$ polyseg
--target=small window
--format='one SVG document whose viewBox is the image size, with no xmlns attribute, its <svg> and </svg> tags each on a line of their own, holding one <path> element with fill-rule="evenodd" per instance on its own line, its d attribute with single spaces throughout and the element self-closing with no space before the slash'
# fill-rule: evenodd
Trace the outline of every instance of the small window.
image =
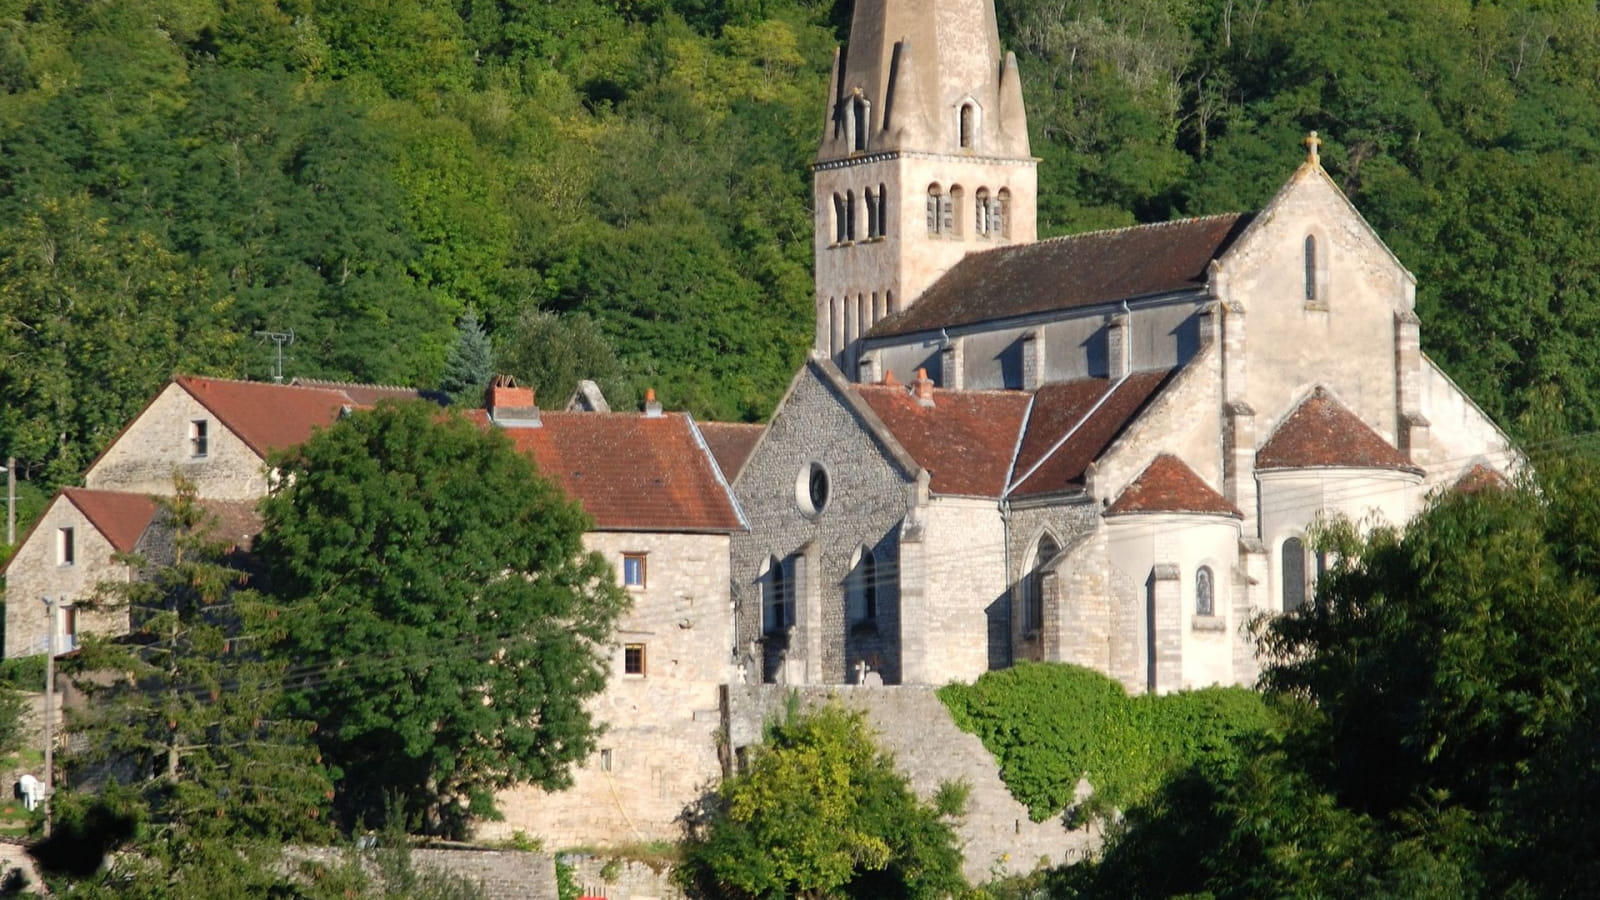
<svg viewBox="0 0 1600 900">
<path fill-rule="evenodd" d="M 945 233 L 956 237 L 961 233 L 959 227 L 963 207 L 964 195 L 963 189 L 959 186 L 953 186 L 943 199 L 942 226 Z"/>
<path fill-rule="evenodd" d="M 972 103 L 962 104 L 959 116 L 959 143 L 961 148 L 970 149 L 973 145 L 974 117 L 974 108 Z"/>
<path fill-rule="evenodd" d="M 1008 189 L 1003 188 L 998 191 L 995 201 L 991 224 L 995 233 L 1002 238 L 1010 238 L 1010 209 L 1011 197 Z"/>
<path fill-rule="evenodd" d="M 990 235 L 993 228 L 993 210 L 989 191 L 985 188 L 979 188 L 975 195 L 975 233 L 980 237 L 986 237 Z"/>
<path fill-rule="evenodd" d="M 623 575 L 624 585 L 631 588 L 646 588 L 647 571 L 646 566 L 646 555 L 642 553 L 626 553 L 623 558 Z"/>
<path fill-rule="evenodd" d="M 835 243 L 844 243 L 847 239 L 847 209 L 843 195 L 837 193 L 833 196 L 834 212 L 834 219 Z"/>
<path fill-rule="evenodd" d="M 853 102 L 854 119 L 853 124 L 853 150 L 864 153 L 868 148 L 868 139 L 870 116 L 870 106 L 864 98 L 857 96 Z"/>
<path fill-rule="evenodd" d="M 632 676 L 644 676 L 646 672 L 646 645 L 642 643 L 631 643 L 624 646 L 624 674 Z"/>
<path fill-rule="evenodd" d="M 66 647 L 74 647 L 77 630 L 77 611 L 75 605 L 62 606 L 62 632 L 66 640 Z"/>
<path fill-rule="evenodd" d="M 880 183 L 877 195 L 877 217 L 878 231 L 877 236 L 882 237 L 887 235 L 887 192 L 886 185 Z"/>
<path fill-rule="evenodd" d="M 1059 553 L 1059 544 L 1048 533 L 1039 539 L 1032 568 L 1025 580 L 1024 591 L 1023 628 L 1025 635 L 1037 632 L 1043 625 L 1044 600 L 1043 581 L 1044 567 Z"/>
<path fill-rule="evenodd" d="M 57 545 L 58 564 L 64 566 L 74 565 L 76 556 L 75 547 L 75 532 L 73 527 L 63 527 L 58 530 Z"/>
<path fill-rule="evenodd" d="M 193 420 L 190 425 L 191 457 L 205 457 L 208 452 L 208 420 Z"/>
<path fill-rule="evenodd" d="M 613 768 L 613 751 L 609 748 L 602 748 L 599 753 L 599 767 L 602 772 L 611 772 Z"/>
<path fill-rule="evenodd" d="M 1284 541 L 1281 550 L 1280 563 L 1280 572 L 1283 612 L 1291 612 L 1305 603 L 1307 591 L 1306 570 L 1306 554 L 1304 544 L 1299 538 L 1292 537 Z"/>
<path fill-rule="evenodd" d="M 867 235 L 869 239 L 878 237 L 880 233 L 880 225 L 878 215 L 879 208 L 874 190 L 869 188 L 864 191 L 867 217 Z"/>
<path fill-rule="evenodd" d="M 1208 566 L 1202 566 L 1197 570 L 1195 578 L 1195 615 L 1200 616 L 1211 617 L 1215 615 L 1214 583 L 1213 572 Z"/>
<path fill-rule="evenodd" d="M 944 208 L 944 197 L 939 185 L 935 184 L 928 187 L 927 210 L 927 229 L 929 234 L 939 234 L 942 230 L 942 212 Z"/>
<path fill-rule="evenodd" d="M 1314 235 L 1307 235 L 1304 240 L 1303 253 L 1304 261 L 1305 300 L 1308 304 L 1320 300 L 1317 281 L 1318 264 L 1317 257 L 1317 243 Z"/>
<path fill-rule="evenodd" d="M 875 556 L 870 549 L 863 547 L 859 552 L 859 560 L 850 573 L 847 589 L 847 606 L 852 622 L 870 622 L 876 620 L 878 613 L 879 574 Z"/>
<path fill-rule="evenodd" d="M 856 226 L 856 197 L 854 191 L 848 191 L 845 198 L 846 210 L 845 222 L 846 226 L 846 240 L 851 241 L 855 240 L 857 231 Z"/>
<path fill-rule="evenodd" d="M 770 559 L 764 587 L 764 632 L 769 634 L 780 633 L 792 624 L 788 603 L 789 591 L 784 563 L 775 557 Z"/>
</svg>

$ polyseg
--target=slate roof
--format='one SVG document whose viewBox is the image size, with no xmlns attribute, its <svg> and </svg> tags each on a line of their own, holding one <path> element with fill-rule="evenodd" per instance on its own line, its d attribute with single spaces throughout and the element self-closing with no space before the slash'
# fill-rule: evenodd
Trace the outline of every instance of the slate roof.
<svg viewBox="0 0 1600 900">
<path fill-rule="evenodd" d="M 1087 465 L 1102 454 L 1168 379 L 1171 369 L 1136 373 L 1118 385 L 1104 378 L 1089 378 L 1047 385 L 1034 392 L 932 390 L 933 406 L 921 406 L 911 386 L 895 384 L 852 385 L 912 460 L 930 473 L 930 489 L 938 494 L 989 497 L 1042 495 L 1082 489 Z"/>
<path fill-rule="evenodd" d="M 726 478 L 731 480 L 737 477 L 765 429 L 764 425 L 743 423 L 699 422 L 697 426 Z"/>
<path fill-rule="evenodd" d="M 62 496 L 79 509 L 85 517 L 112 545 L 119 552 L 131 552 L 157 512 L 157 504 L 151 497 L 141 494 L 73 488 L 62 489 Z"/>
<path fill-rule="evenodd" d="M 190 394 L 256 453 L 264 457 L 269 451 L 294 446 L 307 440 L 315 427 L 327 427 L 336 421 L 345 407 L 365 407 L 380 399 L 413 399 L 422 396 L 419 392 L 407 389 L 357 385 L 334 387 L 316 387 L 185 376 L 178 376 L 174 381 Z"/>
<path fill-rule="evenodd" d="M 853 385 L 859 394 L 918 465 L 930 472 L 930 489 L 940 494 L 997 497 L 1003 493 L 1017 439 L 1028 409 L 1030 395 L 1020 391 L 964 391 L 933 389 L 933 406 L 922 406 L 907 386 L 894 384 Z"/>
<path fill-rule="evenodd" d="M 1162 454 L 1155 458 L 1106 511 L 1107 516 L 1139 514 L 1180 513 L 1229 516 L 1243 519 L 1241 512 L 1212 488 L 1187 465 L 1174 455 Z"/>
<path fill-rule="evenodd" d="M 1330 396 L 1323 387 L 1318 387 L 1281 423 L 1268 441 L 1256 453 L 1257 470 L 1339 467 L 1399 470 L 1419 475 L 1424 472 L 1358 417 Z"/>
<path fill-rule="evenodd" d="M 964 256 L 906 309 L 879 322 L 865 337 L 880 338 L 1087 306 L 1204 287 L 1210 262 L 1224 253 L 1252 218 L 1247 214 L 1226 214 L 1077 235 L 1003 247 Z"/>
<path fill-rule="evenodd" d="M 696 438 L 686 414 L 671 413 L 653 417 L 632 413 L 540 411 L 540 426 L 504 428 L 516 447 L 531 456 L 542 473 L 556 482 L 592 516 L 599 531 L 729 532 L 745 528 L 732 496 L 705 447 Z M 479 422 L 489 421 L 482 410 L 472 413 Z"/>
</svg>

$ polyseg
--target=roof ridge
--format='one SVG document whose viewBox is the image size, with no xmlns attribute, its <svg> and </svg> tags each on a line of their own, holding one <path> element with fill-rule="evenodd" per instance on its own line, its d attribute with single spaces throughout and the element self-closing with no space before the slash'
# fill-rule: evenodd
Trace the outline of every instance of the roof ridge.
<svg viewBox="0 0 1600 900">
<path fill-rule="evenodd" d="M 281 386 L 304 387 L 311 387 L 366 388 L 401 391 L 420 391 L 424 389 L 391 384 L 296 377 L 289 384 Z M 245 382 L 253 384 L 265 384 L 265 382 Z"/>
<path fill-rule="evenodd" d="M 992 250 L 1002 250 L 1051 243 L 1062 243 L 1078 239 L 1097 237 L 1142 230 L 1152 230 L 1169 227 L 1239 217 L 1250 213 L 1242 211 L 1236 212 L 1218 213 L 1147 223 L 1137 223 L 1130 225 L 1064 235 L 1059 235 L 1034 241 L 1030 244 L 1020 244 L 994 248 Z"/>
</svg>

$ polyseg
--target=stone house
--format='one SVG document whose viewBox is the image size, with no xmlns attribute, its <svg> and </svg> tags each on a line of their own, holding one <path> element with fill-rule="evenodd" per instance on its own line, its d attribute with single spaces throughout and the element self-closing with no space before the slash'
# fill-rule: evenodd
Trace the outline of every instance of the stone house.
<svg viewBox="0 0 1600 900">
<path fill-rule="evenodd" d="M 751 529 L 733 536 L 731 572 L 741 664 L 764 680 L 794 683 L 941 683 L 1033 658 L 1093 666 L 1139 692 L 1254 681 L 1257 663 L 1243 624 L 1257 612 L 1283 611 L 1304 602 L 1320 567 L 1307 536 L 1321 516 L 1404 523 L 1434 490 L 1510 471 L 1517 459 L 1506 436 L 1421 352 L 1414 279 L 1323 170 L 1314 133 L 1303 162 L 1261 210 L 1034 241 L 1034 187 L 1015 62 L 1001 57 L 989 0 L 861 0 L 854 7 L 850 50 L 836 61 L 827 123 L 816 164 L 816 346 L 734 484 Z"/>
<path fill-rule="evenodd" d="M 606 689 L 591 702 L 591 711 L 606 728 L 596 753 L 573 771 L 573 787 L 557 794 L 519 786 L 497 798 L 505 820 L 481 826 L 484 837 L 508 837 L 520 831 L 560 845 L 673 839 L 676 817 L 724 773 L 715 737 L 721 723 L 722 688 L 736 677 L 729 589 L 729 543 L 746 525 L 722 471 L 739 467 L 760 430 L 759 426 L 717 425 L 704 432 L 686 413 L 666 413 L 650 398 L 644 412 L 546 411 L 536 408 L 532 389 L 493 385 L 479 419 L 497 426 L 594 519 L 583 544 L 609 561 L 633 602 L 617 629 Z"/>
</svg>

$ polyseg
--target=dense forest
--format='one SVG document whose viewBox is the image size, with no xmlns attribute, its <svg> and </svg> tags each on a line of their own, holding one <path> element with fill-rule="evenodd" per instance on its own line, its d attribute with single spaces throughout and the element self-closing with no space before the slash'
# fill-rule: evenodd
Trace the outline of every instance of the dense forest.
<svg viewBox="0 0 1600 900">
<path fill-rule="evenodd" d="M 270 378 L 276 349 L 264 333 L 294 334 L 283 358 L 285 375 L 435 386 L 468 312 L 488 331 L 499 368 L 560 397 L 578 372 L 598 377 L 622 406 L 653 385 L 665 403 L 706 417 L 758 420 L 769 413 L 810 338 L 810 178 L 832 49 L 848 32 L 849 0 L 0 0 L 0 444 L 40 486 L 71 480 L 166 377 L 176 371 Z M 1572 433 L 1600 422 L 1600 119 L 1600 11 L 1568 0 L 999 0 L 1002 41 L 1019 53 L 1041 177 L 1041 235 L 1260 206 L 1298 163 L 1306 130 L 1323 133 L 1323 162 L 1418 278 L 1425 347 L 1494 415 L 1511 426 L 1536 401 Z"/>
</svg>

